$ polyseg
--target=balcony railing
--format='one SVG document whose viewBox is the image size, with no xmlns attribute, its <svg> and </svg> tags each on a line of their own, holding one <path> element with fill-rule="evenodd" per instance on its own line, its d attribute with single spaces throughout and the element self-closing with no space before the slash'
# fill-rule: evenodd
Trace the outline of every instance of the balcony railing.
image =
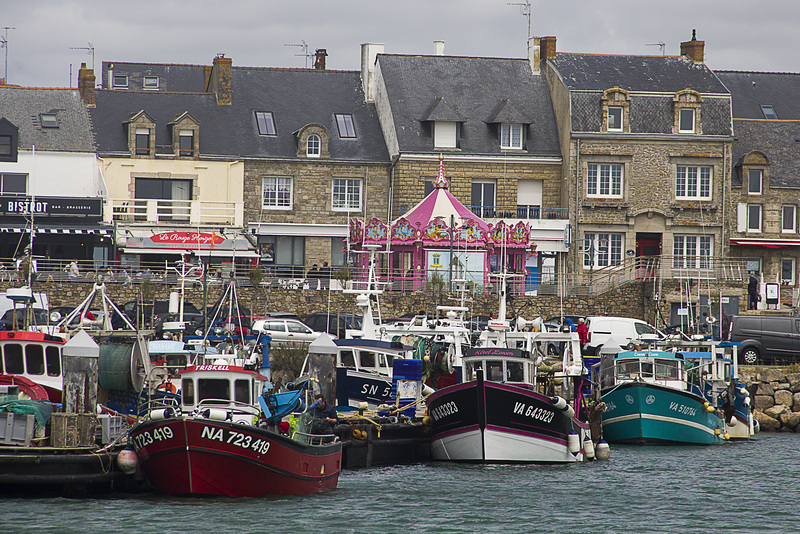
<svg viewBox="0 0 800 534">
<path fill-rule="evenodd" d="M 472 205 L 468 207 L 472 212 L 483 219 L 526 219 L 530 220 L 537 219 L 569 219 L 568 208 L 553 208 L 527 205 L 507 206 L 496 206 Z"/>
<path fill-rule="evenodd" d="M 243 226 L 244 216 L 244 203 L 231 201 L 172 200 L 150 199 L 107 199 L 105 211 L 106 222 L 116 221 L 134 223 L 184 225 L 190 226 L 203 225 L 220 225 Z"/>
</svg>

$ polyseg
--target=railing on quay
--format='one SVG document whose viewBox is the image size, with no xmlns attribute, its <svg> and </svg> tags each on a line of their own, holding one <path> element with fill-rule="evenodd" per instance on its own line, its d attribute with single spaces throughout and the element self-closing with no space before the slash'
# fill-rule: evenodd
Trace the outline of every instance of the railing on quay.
<svg viewBox="0 0 800 534">
<path fill-rule="evenodd" d="M 710 280 L 745 282 L 748 276 L 744 260 L 702 256 L 630 257 L 615 265 L 599 268 L 585 268 L 579 273 L 536 272 L 518 273 L 511 272 L 507 280 L 507 292 L 513 295 L 599 295 L 632 282 L 654 282 L 665 279 L 705 281 Z M 263 288 L 305 289 L 357 289 L 364 286 L 366 271 L 362 268 L 345 266 L 317 269 L 299 265 L 261 265 L 261 276 L 253 276 L 254 267 L 248 259 L 240 259 L 235 263 L 212 264 L 208 269 L 206 281 L 209 285 L 225 285 L 234 277 L 239 286 L 247 287 L 256 282 Z M 77 261 L 34 258 L 30 279 L 39 282 L 76 283 L 142 284 L 146 281 L 159 286 L 181 286 L 181 267 L 174 262 L 141 262 L 134 264 L 102 260 L 85 260 Z M 496 294 L 500 286 L 499 278 L 485 271 L 454 270 L 452 284 L 447 269 L 432 271 L 377 268 L 378 285 L 385 291 L 400 292 L 436 291 Z M 0 262 L 0 280 L 26 283 L 29 277 L 26 262 L 6 260 Z M 188 287 L 203 284 L 203 265 L 198 265 L 183 280 Z"/>
</svg>

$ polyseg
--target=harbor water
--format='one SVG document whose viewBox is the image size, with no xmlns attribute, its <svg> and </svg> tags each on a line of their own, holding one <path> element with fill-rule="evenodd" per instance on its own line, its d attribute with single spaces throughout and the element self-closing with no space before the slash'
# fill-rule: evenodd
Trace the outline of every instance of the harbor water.
<svg viewBox="0 0 800 534">
<path fill-rule="evenodd" d="M 209 498 L 170 498 L 149 494 L 104 496 L 99 498 L 27 497 L 0 496 L 0 533 L 218 533 L 237 532 L 302 533 L 448 533 L 471 532 L 494 533 L 668 533 L 721 532 L 730 533 L 797 532 L 800 528 L 797 512 L 797 481 L 800 476 L 800 436 L 795 434 L 758 434 L 753 441 L 711 446 L 613 446 L 609 461 L 567 466 L 518 465 L 469 465 L 438 463 L 343 471 L 337 490 L 308 496 L 249 499 Z"/>
</svg>

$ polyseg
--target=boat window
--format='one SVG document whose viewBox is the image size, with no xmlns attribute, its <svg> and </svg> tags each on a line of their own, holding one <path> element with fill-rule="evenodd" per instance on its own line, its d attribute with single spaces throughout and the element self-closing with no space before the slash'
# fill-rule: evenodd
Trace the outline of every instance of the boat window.
<svg viewBox="0 0 800 534">
<path fill-rule="evenodd" d="M 348 367 L 356 367 L 355 363 L 355 359 L 352 351 L 347 350 L 340 353 L 340 365 Z"/>
<path fill-rule="evenodd" d="M 215 399 L 222 403 L 227 403 L 230 399 L 230 384 L 228 379 L 213 379 L 209 378 L 203 379 L 198 379 L 198 401 L 201 401 L 209 399 Z"/>
<path fill-rule="evenodd" d="M 4 373 L 4 368 L 2 354 L 2 347 L 0 347 L 0 374 Z"/>
<path fill-rule="evenodd" d="M 387 354 L 383 355 L 385 356 L 387 364 L 387 367 L 392 368 L 393 366 L 393 362 L 395 358 L 396 357 L 392 354 Z"/>
<path fill-rule="evenodd" d="M 19 344 L 6 344 L 4 350 L 5 372 L 9 374 L 24 374 L 24 367 L 22 350 L 22 346 Z"/>
<path fill-rule="evenodd" d="M 523 362 L 507 362 L 507 370 L 508 380 L 512 382 L 522 382 L 524 379 Z"/>
<path fill-rule="evenodd" d="M 488 380 L 498 382 L 503 382 L 503 362 L 499 360 L 488 360 L 486 367 L 487 371 L 486 375 Z"/>
<path fill-rule="evenodd" d="M 375 356 L 374 352 L 364 351 L 360 351 L 360 365 L 363 369 L 363 367 L 376 367 Z"/>
<path fill-rule="evenodd" d="M 386 369 L 388 368 L 387 364 L 386 355 L 383 353 L 378 353 L 377 356 L 378 362 L 378 366 L 382 369 Z"/>
<path fill-rule="evenodd" d="M 250 385 L 249 380 L 243 379 L 236 379 L 234 386 L 235 399 L 237 402 L 248 403 L 250 402 Z"/>
<path fill-rule="evenodd" d="M 183 354 L 168 354 L 167 357 L 167 365 L 173 367 L 186 367 L 188 364 L 188 359 L 187 355 Z"/>
<path fill-rule="evenodd" d="M 661 379 L 667 379 L 678 380 L 678 361 L 662 360 L 656 360 L 655 365 L 656 378 Z"/>
<path fill-rule="evenodd" d="M 639 364 L 638 360 L 634 361 L 629 361 L 617 362 L 617 376 L 624 378 L 628 378 L 632 375 L 638 375 L 639 371 Z"/>
<path fill-rule="evenodd" d="M 60 349 L 56 347 L 48 347 L 45 349 L 46 355 L 46 362 L 47 372 L 48 376 L 61 376 L 60 357 Z"/>
<path fill-rule="evenodd" d="M 648 362 L 642 361 L 641 364 L 641 377 L 647 377 L 651 378 L 655 375 L 653 373 L 654 371 L 654 366 L 652 362 Z"/>
<path fill-rule="evenodd" d="M 188 378 L 184 378 L 182 381 L 181 388 L 182 400 L 184 405 L 194 405 L 194 384 L 192 380 Z"/>
<path fill-rule="evenodd" d="M 26 346 L 26 354 L 25 356 L 27 373 L 31 375 L 44 375 L 45 370 L 44 361 L 44 355 L 43 346 L 36 344 L 30 344 Z"/>
</svg>

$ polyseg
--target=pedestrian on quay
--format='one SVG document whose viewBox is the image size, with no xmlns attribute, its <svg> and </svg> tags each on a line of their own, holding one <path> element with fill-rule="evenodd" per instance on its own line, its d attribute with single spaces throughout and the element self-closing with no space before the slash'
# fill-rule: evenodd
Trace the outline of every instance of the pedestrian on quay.
<svg viewBox="0 0 800 534">
<path fill-rule="evenodd" d="M 747 289 L 748 295 L 748 309 L 753 310 L 757 309 L 758 302 L 760 299 L 759 290 L 759 285 L 757 277 L 754 271 L 750 276 Z"/>
<path fill-rule="evenodd" d="M 585 319 L 581 317 L 578 320 L 577 332 L 579 336 L 579 341 L 582 348 L 589 342 L 588 333 L 588 327 L 585 322 Z"/>
</svg>

